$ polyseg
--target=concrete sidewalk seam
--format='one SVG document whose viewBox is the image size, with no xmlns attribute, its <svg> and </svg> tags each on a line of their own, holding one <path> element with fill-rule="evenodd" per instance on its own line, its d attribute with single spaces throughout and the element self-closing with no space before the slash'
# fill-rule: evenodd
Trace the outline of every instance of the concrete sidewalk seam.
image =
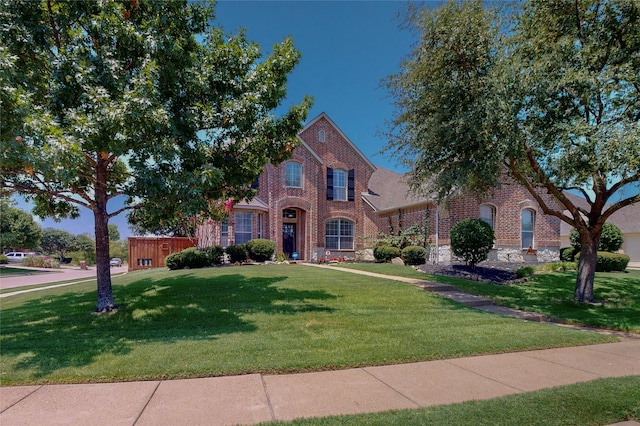
<svg viewBox="0 0 640 426">
<path fill-rule="evenodd" d="M 138 422 L 146 410 L 157 391 L 159 387 L 163 381 L 158 381 L 153 391 L 141 409 L 132 426 L 135 426 Z"/>
<path fill-rule="evenodd" d="M 422 407 L 422 404 L 419 403 L 412 398 L 400 391 L 377 376 L 367 369 L 367 367 L 361 367 L 360 369 L 385 386 L 394 392 L 412 403 L 416 405 L 417 408 Z"/>
<path fill-rule="evenodd" d="M 44 385 L 41 385 L 35 389 L 31 392 L 27 394 L 3 410 L 0 411 L 0 414 L 4 413 L 28 398 L 44 387 Z"/>
<path fill-rule="evenodd" d="M 268 407 L 269 407 L 270 415 L 272 419 L 272 421 L 277 421 L 277 420 L 273 406 L 269 392 L 267 388 L 267 385 L 264 378 L 264 374 L 260 374 L 260 378 L 263 388 L 263 392 L 264 392 Z"/>
<path fill-rule="evenodd" d="M 454 361 L 459 358 L 455 358 L 451 359 L 446 359 L 440 360 L 443 362 L 452 366 L 463 370 L 474 375 L 484 379 L 512 389 L 516 391 L 516 393 L 523 393 L 528 391 L 523 389 L 522 389 L 501 381 L 489 376 L 485 375 L 466 367 L 454 363 Z M 466 359 L 466 357 L 460 359 Z M 483 354 L 479 356 L 484 356 Z M 490 354 L 486 356 L 491 356 Z"/>
</svg>

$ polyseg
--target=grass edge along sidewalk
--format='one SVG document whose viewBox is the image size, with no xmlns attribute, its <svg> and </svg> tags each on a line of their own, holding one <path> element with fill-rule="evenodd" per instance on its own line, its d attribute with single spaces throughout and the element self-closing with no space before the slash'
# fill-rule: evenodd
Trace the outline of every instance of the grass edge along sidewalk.
<svg viewBox="0 0 640 426">
<path fill-rule="evenodd" d="M 95 288 L 91 283 L 21 295 L 2 300 L 1 320 L 3 326 L 1 340 L 3 354 L 0 365 L 2 385 L 103 382 L 202 377 L 255 373 L 271 374 L 328 370 L 412 362 L 535 349 L 613 342 L 616 338 L 511 319 L 475 311 L 419 290 L 415 287 L 386 279 L 360 276 L 330 269 L 307 268 L 294 265 L 266 265 L 175 271 L 153 270 L 136 272 L 114 279 L 114 292 L 122 309 L 110 315 L 91 314 L 95 301 Z"/>
</svg>

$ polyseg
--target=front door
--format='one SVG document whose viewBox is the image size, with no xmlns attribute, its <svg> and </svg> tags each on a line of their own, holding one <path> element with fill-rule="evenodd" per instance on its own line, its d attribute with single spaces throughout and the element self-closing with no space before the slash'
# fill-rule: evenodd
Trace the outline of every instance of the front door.
<svg viewBox="0 0 640 426">
<path fill-rule="evenodd" d="M 296 252 L 296 223 L 283 223 L 283 251 L 289 258 L 293 252 Z"/>
</svg>

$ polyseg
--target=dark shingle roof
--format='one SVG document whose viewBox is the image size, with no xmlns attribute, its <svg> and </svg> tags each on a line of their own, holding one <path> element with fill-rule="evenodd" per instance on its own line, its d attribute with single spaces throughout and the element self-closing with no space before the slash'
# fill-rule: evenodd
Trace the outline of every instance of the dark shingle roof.
<svg viewBox="0 0 640 426">
<path fill-rule="evenodd" d="M 382 211 L 424 203 L 433 202 L 431 198 L 413 195 L 409 190 L 405 175 L 386 169 L 378 167 L 371 177 L 368 184 L 368 192 L 361 195 L 376 211 Z"/>
</svg>

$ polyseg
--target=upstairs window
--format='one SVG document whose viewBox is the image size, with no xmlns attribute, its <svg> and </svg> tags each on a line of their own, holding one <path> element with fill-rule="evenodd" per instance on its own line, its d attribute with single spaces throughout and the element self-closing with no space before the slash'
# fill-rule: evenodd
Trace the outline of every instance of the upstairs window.
<svg viewBox="0 0 640 426">
<path fill-rule="evenodd" d="M 321 129 L 318 132 L 318 141 L 321 142 L 326 142 L 326 134 L 325 130 Z"/>
<path fill-rule="evenodd" d="M 495 230 L 495 223 L 496 211 L 495 207 L 487 204 L 480 205 L 480 219 L 484 221 L 489 224 L 492 229 Z"/>
<path fill-rule="evenodd" d="M 348 172 L 344 170 L 327 168 L 327 200 L 355 201 L 355 174 L 353 169 L 349 170 Z"/>
<path fill-rule="evenodd" d="M 287 162 L 285 172 L 286 175 L 285 180 L 286 180 L 285 185 L 287 187 L 294 187 L 298 188 L 302 187 L 302 167 L 300 163 L 294 162 Z"/>
<path fill-rule="evenodd" d="M 521 233 L 522 247 L 523 249 L 534 248 L 534 240 L 535 218 L 535 211 L 531 209 L 526 209 L 522 211 L 521 218 Z"/>
</svg>

